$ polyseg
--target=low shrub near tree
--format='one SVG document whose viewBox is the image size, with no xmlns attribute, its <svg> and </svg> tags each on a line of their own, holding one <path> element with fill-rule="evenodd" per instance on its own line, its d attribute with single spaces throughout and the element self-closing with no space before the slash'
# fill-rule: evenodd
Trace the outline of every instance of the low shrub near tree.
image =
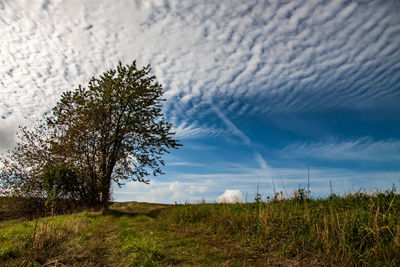
<svg viewBox="0 0 400 267">
<path fill-rule="evenodd" d="M 16 197 L 10 196 L 12 197 L 0 197 L 0 221 L 8 220 L 13 219 L 35 219 L 33 218 L 48 216 L 60 214 L 67 214 L 79 212 L 86 210 L 90 210 L 94 207 L 89 206 L 84 202 L 80 201 L 76 201 L 69 199 L 56 199 L 34 198 L 28 198 Z"/>
</svg>

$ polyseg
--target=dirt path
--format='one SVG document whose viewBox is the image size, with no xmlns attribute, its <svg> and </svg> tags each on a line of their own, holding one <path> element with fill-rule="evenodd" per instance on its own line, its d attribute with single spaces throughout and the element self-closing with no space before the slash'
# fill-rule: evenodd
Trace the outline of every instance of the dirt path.
<svg viewBox="0 0 400 267">
<path fill-rule="evenodd" d="M 117 224 L 118 222 L 117 233 L 114 242 L 119 243 L 120 249 L 125 256 L 121 265 L 141 266 L 152 266 L 156 265 L 169 266 L 254 266 L 251 262 L 252 256 L 235 244 L 225 241 L 219 240 L 212 236 L 208 236 L 202 233 L 191 232 L 176 225 L 167 224 L 163 221 L 163 217 L 158 215 L 162 209 L 169 207 L 167 206 L 154 206 L 150 203 L 147 207 L 142 203 L 137 203 L 137 207 L 135 204 L 114 208 L 114 216 L 118 217 Z"/>
</svg>

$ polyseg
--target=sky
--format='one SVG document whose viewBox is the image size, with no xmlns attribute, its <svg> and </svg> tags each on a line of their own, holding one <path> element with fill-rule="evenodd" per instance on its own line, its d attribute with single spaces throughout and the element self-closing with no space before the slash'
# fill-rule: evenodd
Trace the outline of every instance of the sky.
<svg viewBox="0 0 400 267">
<path fill-rule="evenodd" d="M 325 197 L 332 189 L 337 195 L 362 190 L 383 190 L 400 183 L 400 3 L 396 0 L 323 1 L 319 0 L 274 1 L 230 0 L 211 1 L 89 0 L 0 0 L 0 153 L 15 145 L 17 125 L 32 125 L 56 104 L 63 91 L 76 89 L 80 83 L 85 86 L 92 76 L 97 76 L 116 66 L 119 61 L 127 65 L 135 59 L 140 67 L 151 63 L 153 73 L 164 87 L 166 101 L 163 108 L 168 120 L 175 125 L 176 137 L 183 147 L 166 155 L 165 175 L 150 178 L 150 185 L 134 182 L 113 189 L 114 199 L 169 203 L 215 201 L 225 192 L 239 192 L 244 200 L 253 201 L 257 190 L 265 197 L 273 195 L 274 190 L 290 197 L 297 188 L 305 188 L 309 176 L 311 196 Z"/>
</svg>

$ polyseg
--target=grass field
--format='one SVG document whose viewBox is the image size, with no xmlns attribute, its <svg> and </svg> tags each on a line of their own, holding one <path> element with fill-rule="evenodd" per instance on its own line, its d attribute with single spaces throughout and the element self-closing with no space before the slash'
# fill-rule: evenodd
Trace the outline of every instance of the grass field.
<svg viewBox="0 0 400 267">
<path fill-rule="evenodd" d="M 170 205 L 130 202 L 113 204 L 108 212 L 87 212 L 41 218 L 37 220 L 6 220 L 0 223 L 0 266 L 211 266 L 400 266 L 400 196 L 392 191 L 384 193 L 369 195 L 361 193 L 322 200 L 293 199 L 277 201 L 240 204 L 212 204 Z"/>
</svg>

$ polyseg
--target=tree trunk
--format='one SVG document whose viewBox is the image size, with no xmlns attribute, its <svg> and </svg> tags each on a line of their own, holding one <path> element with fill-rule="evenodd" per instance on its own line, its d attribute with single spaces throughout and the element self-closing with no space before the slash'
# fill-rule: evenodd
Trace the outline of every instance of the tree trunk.
<svg viewBox="0 0 400 267">
<path fill-rule="evenodd" d="M 101 190 L 101 203 L 100 203 L 102 208 L 107 210 L 109 205 L 110 197 L 111 179 L 111 174 L 110 172 L 108 173 L 102 177 Z"/>
</svg>

